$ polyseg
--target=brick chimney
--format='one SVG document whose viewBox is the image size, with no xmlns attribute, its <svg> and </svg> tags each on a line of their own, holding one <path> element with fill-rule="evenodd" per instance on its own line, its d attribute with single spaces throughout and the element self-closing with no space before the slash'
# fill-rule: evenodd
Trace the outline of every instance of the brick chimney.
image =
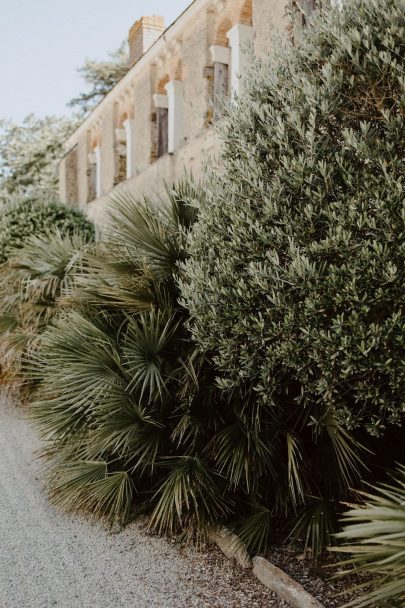
<svg viewBox="0 0 405 608">
<path fill-rule="evenodd" d="M 159 37 L 165 29 L 164 22 L 164 18 L 160 16 L 144 16 L 136 22 L 131 28 L 128 35 L 129 53 L 129 65 L 131 66 L 141 58 L 142 56 Z"/>
</svg>

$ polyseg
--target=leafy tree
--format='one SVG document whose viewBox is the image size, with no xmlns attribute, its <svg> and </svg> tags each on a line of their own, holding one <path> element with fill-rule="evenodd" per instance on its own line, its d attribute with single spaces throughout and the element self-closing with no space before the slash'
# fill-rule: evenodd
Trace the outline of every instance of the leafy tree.
<svg viewBox="0 0 405 608">
<path fill-rule="evenodd" d="M 85 82 L 89 87 L 88 91 L 81 93 L 78 97 L 73 99 L 69 102 L 69 106 L 78 109 L 83 116 L 91 111 L 128 71 L 128 57 L 126 47 L 126 43 L 123 43 L 119 49 L 109 55 L 109 60 L 105 61 L 99 61 L 90 59 L 86 59 L 82 67 L 78 70 Z"/>
<path fill-rule="evenodd" d="M 58 165 L 63 153 L 63 144 L 78 125 L 81 118 L 87 113 L 107 94 L 126 72 L 128 68 L 123 45 L 119 50 L 111 54 L 109 61 L 99 61 L 87 59 L 79 71 L 83 76 L 86 84 L 90 86 L 90 90 L 81 94 L 69 103 L 71 107 L 79 109 L 79 113 L 69 117 L 47 116 L 41 119 L 30 113 L 20 125 L 10 120 L 0 120 L 0 202 L 16 192 L 39 196 L 44 194 L 58 196 Z"/>
<path fill-rule="evenodd" d="M 20 125 L 10 120 L 0 120 L 0 199 L 4 200 L 10 195 L 23 192 L 30 196 L 34 193 L 38 195 L 46 193 L 56 197 L 58 180 L 57 167 L 62 154 L 63 143 L 71 133 L 78 122 L 72 119 L 49 116 L 39 118 L 30 113 Z"/>
<path fill-rule="evenodd" d="M 295 49 L 282 49 L 268 66 L 252 68 L 251 90 L 232 107 L 222 126 L 223 152 L 204 182 L 205 198 L 189 241 L 190 253 L 182 283 L 183 303 L 191 312 L 190 328 L 201 351 L 214 358 L 218 382 L 235 413 L 217 439 L 226 447 L 216 464 L 242 488 L 252 503 L 280 514 L 299 514 L 295 532 L 304 536 L 315 550 L 330 539 L 340 499 L 347 497 L 348 486 L 399 458 L 404 439 L 402 430 L 405 377 L 404 319 L 405 249 L 404 212 L 405 96 L 405 5 L 403 0 L 352 0 L 335 9 L 324 2 Z M 244 474 L 236 467 L 235 454 L 245 445 Z M 265 468 L 267 454 L 272 475 Z"/>
</svg>

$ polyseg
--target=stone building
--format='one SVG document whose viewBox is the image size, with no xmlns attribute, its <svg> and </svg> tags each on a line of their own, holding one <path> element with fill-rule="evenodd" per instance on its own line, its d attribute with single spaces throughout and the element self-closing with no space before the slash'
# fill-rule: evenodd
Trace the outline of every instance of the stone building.
<svg viewBox="0 0 405 608">
<path fill-rule="evenodd" d="M 129 71 L 82 123 L 65 144 L 65 155 L 60 165 L 60 195 L 63 202 L 80 205 L 93 220 L 101 222 L 105 205 L 105 196 L 113 190 L 128 189 L 137 196 L 159 194 L 163 189 L 164 182 L 173 183 L 187 170 L 197 176 L 207 155 L 217 153 L 219 144 L 214 125 L 221 117 L 223 99 L 230 95 L 243 95 L 243 78 L 250 60 L 248 49 L 260 58 L 268 50 L 275 30 L 285 31 L 288 24 L 285 14 L 286 0 L 195 0 L 166 30 L 162 17 L 143 17 L 129 30 Z M 313 0 L 304 0 L 309 6 Z"/>
</svg>

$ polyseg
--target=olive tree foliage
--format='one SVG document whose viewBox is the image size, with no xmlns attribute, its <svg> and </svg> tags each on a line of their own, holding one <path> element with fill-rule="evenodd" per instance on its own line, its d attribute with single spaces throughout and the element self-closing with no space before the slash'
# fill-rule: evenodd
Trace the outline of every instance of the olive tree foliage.
<svg viewBox="0 0 405 608">
<path fill-rule="evenodd" d="M 379 464 L 397 457 L 403 439 L 400 428 L 404 411 L 405 362 L 404 341 L 405 230 L 404 183 L 405 132 L 405 2 L 401 0 L 346 0 L 340 8 L 323 3 L 300 38 L 299 47 L 278 52 L 269 65 L 253 67 L 250 89 L 231 109 L 221 128 L 223 151 L 206 175 L 204 201 L 190 237 L 190 255 L 182 285 L 183 301 L 191 314 L 190 328 L 201 350 L 212 355 L 217 371 L 217 383 L 229 397 L 231 406 L 242 397 L 243 409 L 236 415 L 249 439 L 253 428 L 269 447 L 285 433 L 284 457 L 290 461 L 284 472 L 292 495 L 300 495 L 304 504 L 331 497 L 342 498 L 352 481 L 367 474 L 360 463 L 373 461 L 372 451 L 379 450 Z M 262 480 L 262 494 L 272 495 Z"/>
<path fill-rule="evenodd" d="M 43 193 L 57 197 L 58 175 L 58 165 L 63 153 L 63 144 L 78 125 L 81 119 L 107 94 L 126 72 L 128 68 L 123 45 L 117 52 L 111 53 L 108 61 L 99 61 L 86 59 L 79 72 L 83 77 L 88 89 L 68 104 L 78 111 L 69 117 L 46 116 L 42 118 L 30 113 L 19 125 L 11 120 L 0 120 L 0 202 L 15 193 L 39 196 Z"/>
</svg>

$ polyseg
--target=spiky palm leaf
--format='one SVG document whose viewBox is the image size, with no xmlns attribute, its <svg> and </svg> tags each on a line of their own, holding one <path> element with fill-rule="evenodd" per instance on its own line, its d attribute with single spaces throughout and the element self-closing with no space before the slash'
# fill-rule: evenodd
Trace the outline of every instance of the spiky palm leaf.
<svg viewBox="0 0 405 608">
<path fill-rule="evenodd" d="M 111 221 L 106 231 L 109 242 L 114 243 L 125 250 L 130 258 L 143 262 L 148 269 L 152 272 L 158 281 L 173 281 L 173 271 L 179 263 L 179 246 L 176 227 L 171 221 L 166 223 L 164 215 L 149 201 L 135 205 L 131 196 L 125 193 L 111 194 L 111 202 L 114 206 L 114 210 L 111 216 Z"/>
<path fill-rule="evenodd" d="M 164 352 L 170 343 L 178 327 L 175 317 L 170 314 L 170 310 L 160 313 L 152 309 L 148 312 L 140 314 L 137 318 L 129 318 L 126 329 L 123 347 L 123 355 L 126 368 L 131 379 L 129 390 L 140 389 L 140 397 L 147 393 L 150 401 L 156 390 L 161 399 L 165 390 L 165 380 L 162 368 L 164 357 Z"/>
<path fill-rule="evenodd" d="M 289 536 L 303 540 L 305 549 L 310 549 L 315 557 L 319 555 L 326 546 L 330 545 L 333 541 L 334 535 L 338 529 L 338 505 L 329 500 L 315 497 L 307 497 L 305 506 L 304 506 L 296 519 L 295 524 Z"/>
<path fill-rule="evenodd" d="M 238 420 L 225 427 L 214 437 L 216 460 L 219 470 L 227 479 L 230 485 L 236 487 L 244 483 L 248 492 L 255 488 L 263 474 L 270 473 L 272 466 L 272 456 L 271 445 L 263 439 L 257 429 L 252 428 Z"/>
<path fill-rule="evenodd" d="M 93 514 L 105 515 L 111 524 L 117 522 L 125 524 L 130 513 L 134 488 L 131 480 L 126 472 L 108 472 L 107 463 L 103 461 L 73 461 L 58 469 L 57 473 L 54 473 L 54 477 L 51 487 L 50 496 L 54 503 L 70 510 L 75 509 L 81 509 L 89 511 Z"/>
<path fill-rule="evenodd" d="M 184 530 L 190 528 L 203 527 L 208 525 L 217 519 L 225 516 L 229 508 L 229 502 L 222 496 L 220 478 L 217 473 L 208 469 L 201 459 L 195 456 L 181 456 L 177 458 L 168 458 L 163 467 L 169 471 L 154 497 L 157 502 L 151 518 L 150 527 L 161 532 L 172 532 L 179 528 Z"/>
<path fill-rule="evenodd" d="M 243 545 L 251 555 L 255 555 L 259 554 L 266 549 L 269 543 L 272 530 L 272 521 L 274 516 L 269 509 L 258 504 L 253 510 L 252 513 L 236 524 L 234 528 L 237 535 Z"/>
<path fill-rule="evenodd" d="M 358 504 L 345 513 L 343 520 L 344 530 L 336 536 L 347 544 L 332 550 L 350 554 L 350 558 L 339 565 L 347 568 L 344 574 L 348 575 L 359 574 L 368 578 L 359 585 L 362 592 L 356 599 L 345 605 L 361 607 L 371 606 L 376 607 L 403 606 L 405 601 L 405 466 L 400 465 L 393 483 L 374 487 L 372 492 L 360 492 L 359 495 L 363 500 L 362 504 Z"/>
</svg>

